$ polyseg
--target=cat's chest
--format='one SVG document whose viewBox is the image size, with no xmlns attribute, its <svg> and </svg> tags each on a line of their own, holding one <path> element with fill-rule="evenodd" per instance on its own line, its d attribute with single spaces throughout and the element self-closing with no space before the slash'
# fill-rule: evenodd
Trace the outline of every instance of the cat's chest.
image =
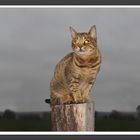
<svg viewBox="0 0 140 140">
<path fill-rule="evenodd" d="M 82 82 L 83 81 L 89 79 L 90 79 L 90 78 L 95 76 L 95 71 L 93 69 L 87 68 L 83 68 L 79 70 L 79 76 Z"/>
</svg>

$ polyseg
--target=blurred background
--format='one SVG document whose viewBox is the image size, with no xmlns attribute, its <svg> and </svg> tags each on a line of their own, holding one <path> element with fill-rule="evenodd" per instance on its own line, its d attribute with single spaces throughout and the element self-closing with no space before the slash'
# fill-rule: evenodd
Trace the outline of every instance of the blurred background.
<svg viewBox="0 0 140 140">
<path fill-rule="evenodd" d="M 91 96 L 95 103 L 97 111 L 107 112 L 111 112 L 112 110 L 116 110 L 124 112 L 136 112 L 136 108 L 140 103 L 140 28 L 140 8 L 0 8 L 0 111 L 4 111 L 8 109 L 18 112 L 51 111 L 49 105 L 45 104 L 44 100 L 50 96 L 50 92 L 49 85 L 54 72 L 55 65 L 67 54 L 72 51 L 71 46 L 71 37 L 69 31 L 69 26 L 71 26 L 79 32 L 87 32 L 92 25 L 96 25 L 97 31 L 98 46 L 102 54 L 102 64 L 100 73 L 98 74 L 96 82 L 91 92 Z"/>
</svg>

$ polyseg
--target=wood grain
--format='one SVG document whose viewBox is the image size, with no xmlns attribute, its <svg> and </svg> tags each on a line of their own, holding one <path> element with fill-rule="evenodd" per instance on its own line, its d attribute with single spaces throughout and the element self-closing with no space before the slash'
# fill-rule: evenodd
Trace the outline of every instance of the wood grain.
<svg viewBox="0 0 140 140">
<path fill-rule="evenodd" d="M 94 129 L 94 112 L 95 114 L 94 106 L 94 102 L 91 102 L 87 103 L 77 104 L 61 105 L 57 105 L 50 107 L 52 108 L 51 115 L 52 125 L 52 129 L 55 131 L 93 131 Z"/>
</svg>

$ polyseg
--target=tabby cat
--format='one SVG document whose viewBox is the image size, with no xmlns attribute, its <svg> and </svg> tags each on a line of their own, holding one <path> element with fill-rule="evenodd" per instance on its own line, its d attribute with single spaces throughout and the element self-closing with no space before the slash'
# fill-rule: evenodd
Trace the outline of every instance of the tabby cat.
<svg viewBox="0 0 140 140">
<path fill-rule="evenodd" d="M 100 69 L 101 59 L 101 55 L 99 50 L 97 47 L 97 42 L 96 29 L 95 25 L 90 28 L 89 32 L 79 33 L 75 31 L 72 27 L 70 27 L 70 31 L 72 39 L 72 48 L 73 52 L 72 52 L 67 55 L 57 64 L 55 69 L 54 76 L 50 84 L 51 96 L 51 104 L 54 105 L 63 104 L 78 103 L 82 103 L 89 102 L 90 98 L 89 94 L 92 87 L 95 81 L 97 74 L 98 73 Z"/>
</svg>

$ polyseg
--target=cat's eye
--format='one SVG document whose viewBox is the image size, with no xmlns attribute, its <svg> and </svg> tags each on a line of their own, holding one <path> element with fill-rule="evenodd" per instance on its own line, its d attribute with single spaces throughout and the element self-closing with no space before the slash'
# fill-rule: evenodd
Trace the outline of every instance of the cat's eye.
<svg viewBox="0 0 140 140">
<path fill-rule="evenodd" d="M 85 40 L 84 43 L 85 44 L 89 43 L 89 40 Z"/>
</svg>

